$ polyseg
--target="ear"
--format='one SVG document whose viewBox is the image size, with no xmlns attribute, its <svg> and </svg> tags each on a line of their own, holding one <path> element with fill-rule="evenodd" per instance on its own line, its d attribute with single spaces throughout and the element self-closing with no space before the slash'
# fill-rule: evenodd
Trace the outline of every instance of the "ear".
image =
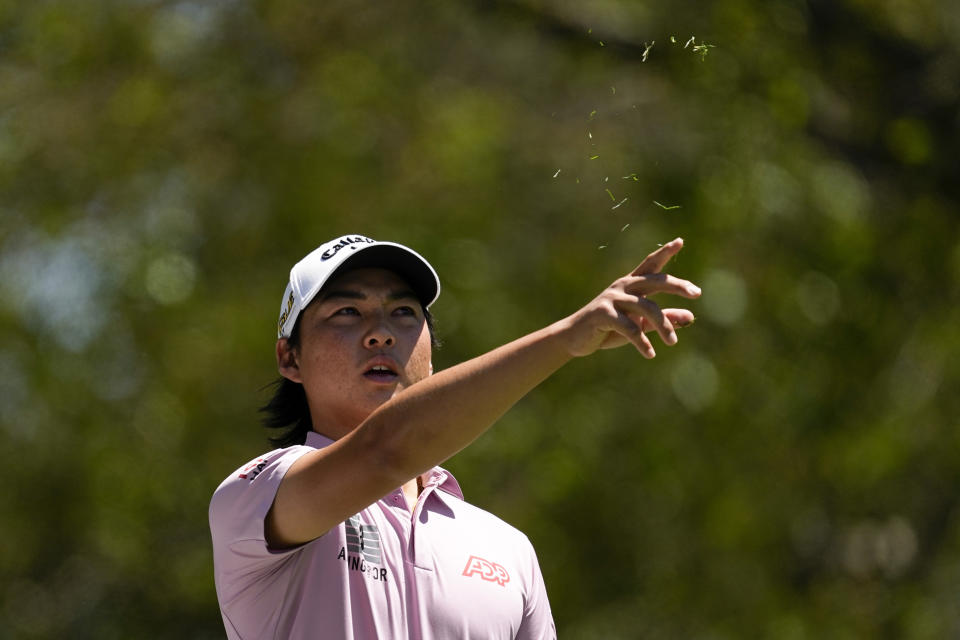
<svg viewBox="0 0 960 640">
<path fill-rule="evenodd" d="M 298 355 L 296 349 L 290 345 L 288 339 L 284 338 L 280 338 L 277 342 L 276 347 L 276 356 L 279 373 L 285 378 L 298 383 L 302 383 L 298 360 Z"/>
</svg>

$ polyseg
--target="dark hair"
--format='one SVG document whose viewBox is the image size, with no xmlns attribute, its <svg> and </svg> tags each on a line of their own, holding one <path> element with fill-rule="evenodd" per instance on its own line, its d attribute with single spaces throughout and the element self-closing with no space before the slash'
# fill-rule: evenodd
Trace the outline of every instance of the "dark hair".
<svg viewBox="0 0 960 640">
<path fill-rule="evenodd" d="M 307 433 L 312 430 L 312 421 L 305 392 L 302 385 L 281 376 L 267 387 L 274 387 L 272 398 L 260 408 L 259 412 L 264 414 L 261 420 L 262 425 L 276 434 L 267 438 L 276 447 L 286 447 L 305 443 Z M 424 315 L 430 335 L 432 348 L 437 348 L 441 345 L 435 333 L 433 315 L 425 308 Z M 301 315 L 297 318 L 287 342 L 292 348 L 299 348 L 300 335 L 299 337 Z"/>
</svg>

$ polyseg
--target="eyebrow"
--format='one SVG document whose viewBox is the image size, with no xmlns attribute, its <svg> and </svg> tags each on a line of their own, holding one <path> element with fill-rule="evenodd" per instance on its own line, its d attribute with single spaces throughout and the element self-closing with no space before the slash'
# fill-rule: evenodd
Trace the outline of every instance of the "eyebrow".
<svg viewBox="0 0 960 640">
<path fill-rule="evenodd" d="M 365 300 L 369 297 L 362 291 L 345 289 L 335 289 L 324 293 L 320 298 L 321 302 L 333 299 Z M 411 290 L 406 289 L 391 291 L 387 296 L 387 301 L 394 301 L 408 299 L 419 300 L 418 296 Z"/>
</svg>

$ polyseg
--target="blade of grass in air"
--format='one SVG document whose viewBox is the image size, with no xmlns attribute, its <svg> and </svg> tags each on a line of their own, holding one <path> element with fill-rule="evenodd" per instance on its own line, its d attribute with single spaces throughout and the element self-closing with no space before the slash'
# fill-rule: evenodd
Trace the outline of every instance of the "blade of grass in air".
<svg viewBox="0 0 960 640">
<path fill-rule="evenodd" d="M 650 42 L 648 45 L 645 41 L 644 48 L 642 55 L 641 62 L 646 62 L 649 54 L 655 43 L 655 41 Z"/>
<path fill-rule="evenodd" d="M 701 61 L 703 61 L 711 48 L 715 48 L 715 45 L 708 44 L 706 43 L 696 44 L 695 40 L 695 36 L 693 36 L 684 44 L 684 49 L 691 48 L 692 52 L 701 56 Z"/>
<path fill-rule="evenodd" d="M 562 169 L 557 169 L 557 170 L 553 176 L 553 178 L 557 178 L 560 173 Z"/>
<path fill-rule="evenodd" d="M 706 55 L 707 55 L 710 48 L 714 48 L 714 45 L 706 44 L 702 44 L 696 45 L 690 49 L 701 56 L 701 61 L 705 60 Z"/>
<path fill-rule="evenodd" d="M 615 197 L 610 190 L 611 189 L 605 189 L 606 192 L 610 197 L 613 202 L 616 202 L 616 198 Z"/>
<path fill-rule="evenodd" d="M 662 204 L 657 201 L 653 201 L 653 203 L 665 210 L 670 210 L 682 208 L 681 205 L 672 205 L 668 206 Z"/>
<path fill-rule="evenodd" d="M 626 201 L 630 198 L 626 197 L 618 203 L 611 207 L 611 211 L 616 209 L 626 202 Z"/>
</svg>

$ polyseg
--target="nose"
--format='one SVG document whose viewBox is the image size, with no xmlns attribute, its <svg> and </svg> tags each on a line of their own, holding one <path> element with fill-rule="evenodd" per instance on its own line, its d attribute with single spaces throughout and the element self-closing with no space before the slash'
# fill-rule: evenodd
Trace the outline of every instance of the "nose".
<svg viewBox="0 0 960 640">
<path fill-rule="evenodd" d="M 381 318 L 376 321 L 371 327 L 365 336 L 364 343 L 366 347 L 371 348 L 394 346 L 396 339 L 385 321 Z"/>
</svg>

